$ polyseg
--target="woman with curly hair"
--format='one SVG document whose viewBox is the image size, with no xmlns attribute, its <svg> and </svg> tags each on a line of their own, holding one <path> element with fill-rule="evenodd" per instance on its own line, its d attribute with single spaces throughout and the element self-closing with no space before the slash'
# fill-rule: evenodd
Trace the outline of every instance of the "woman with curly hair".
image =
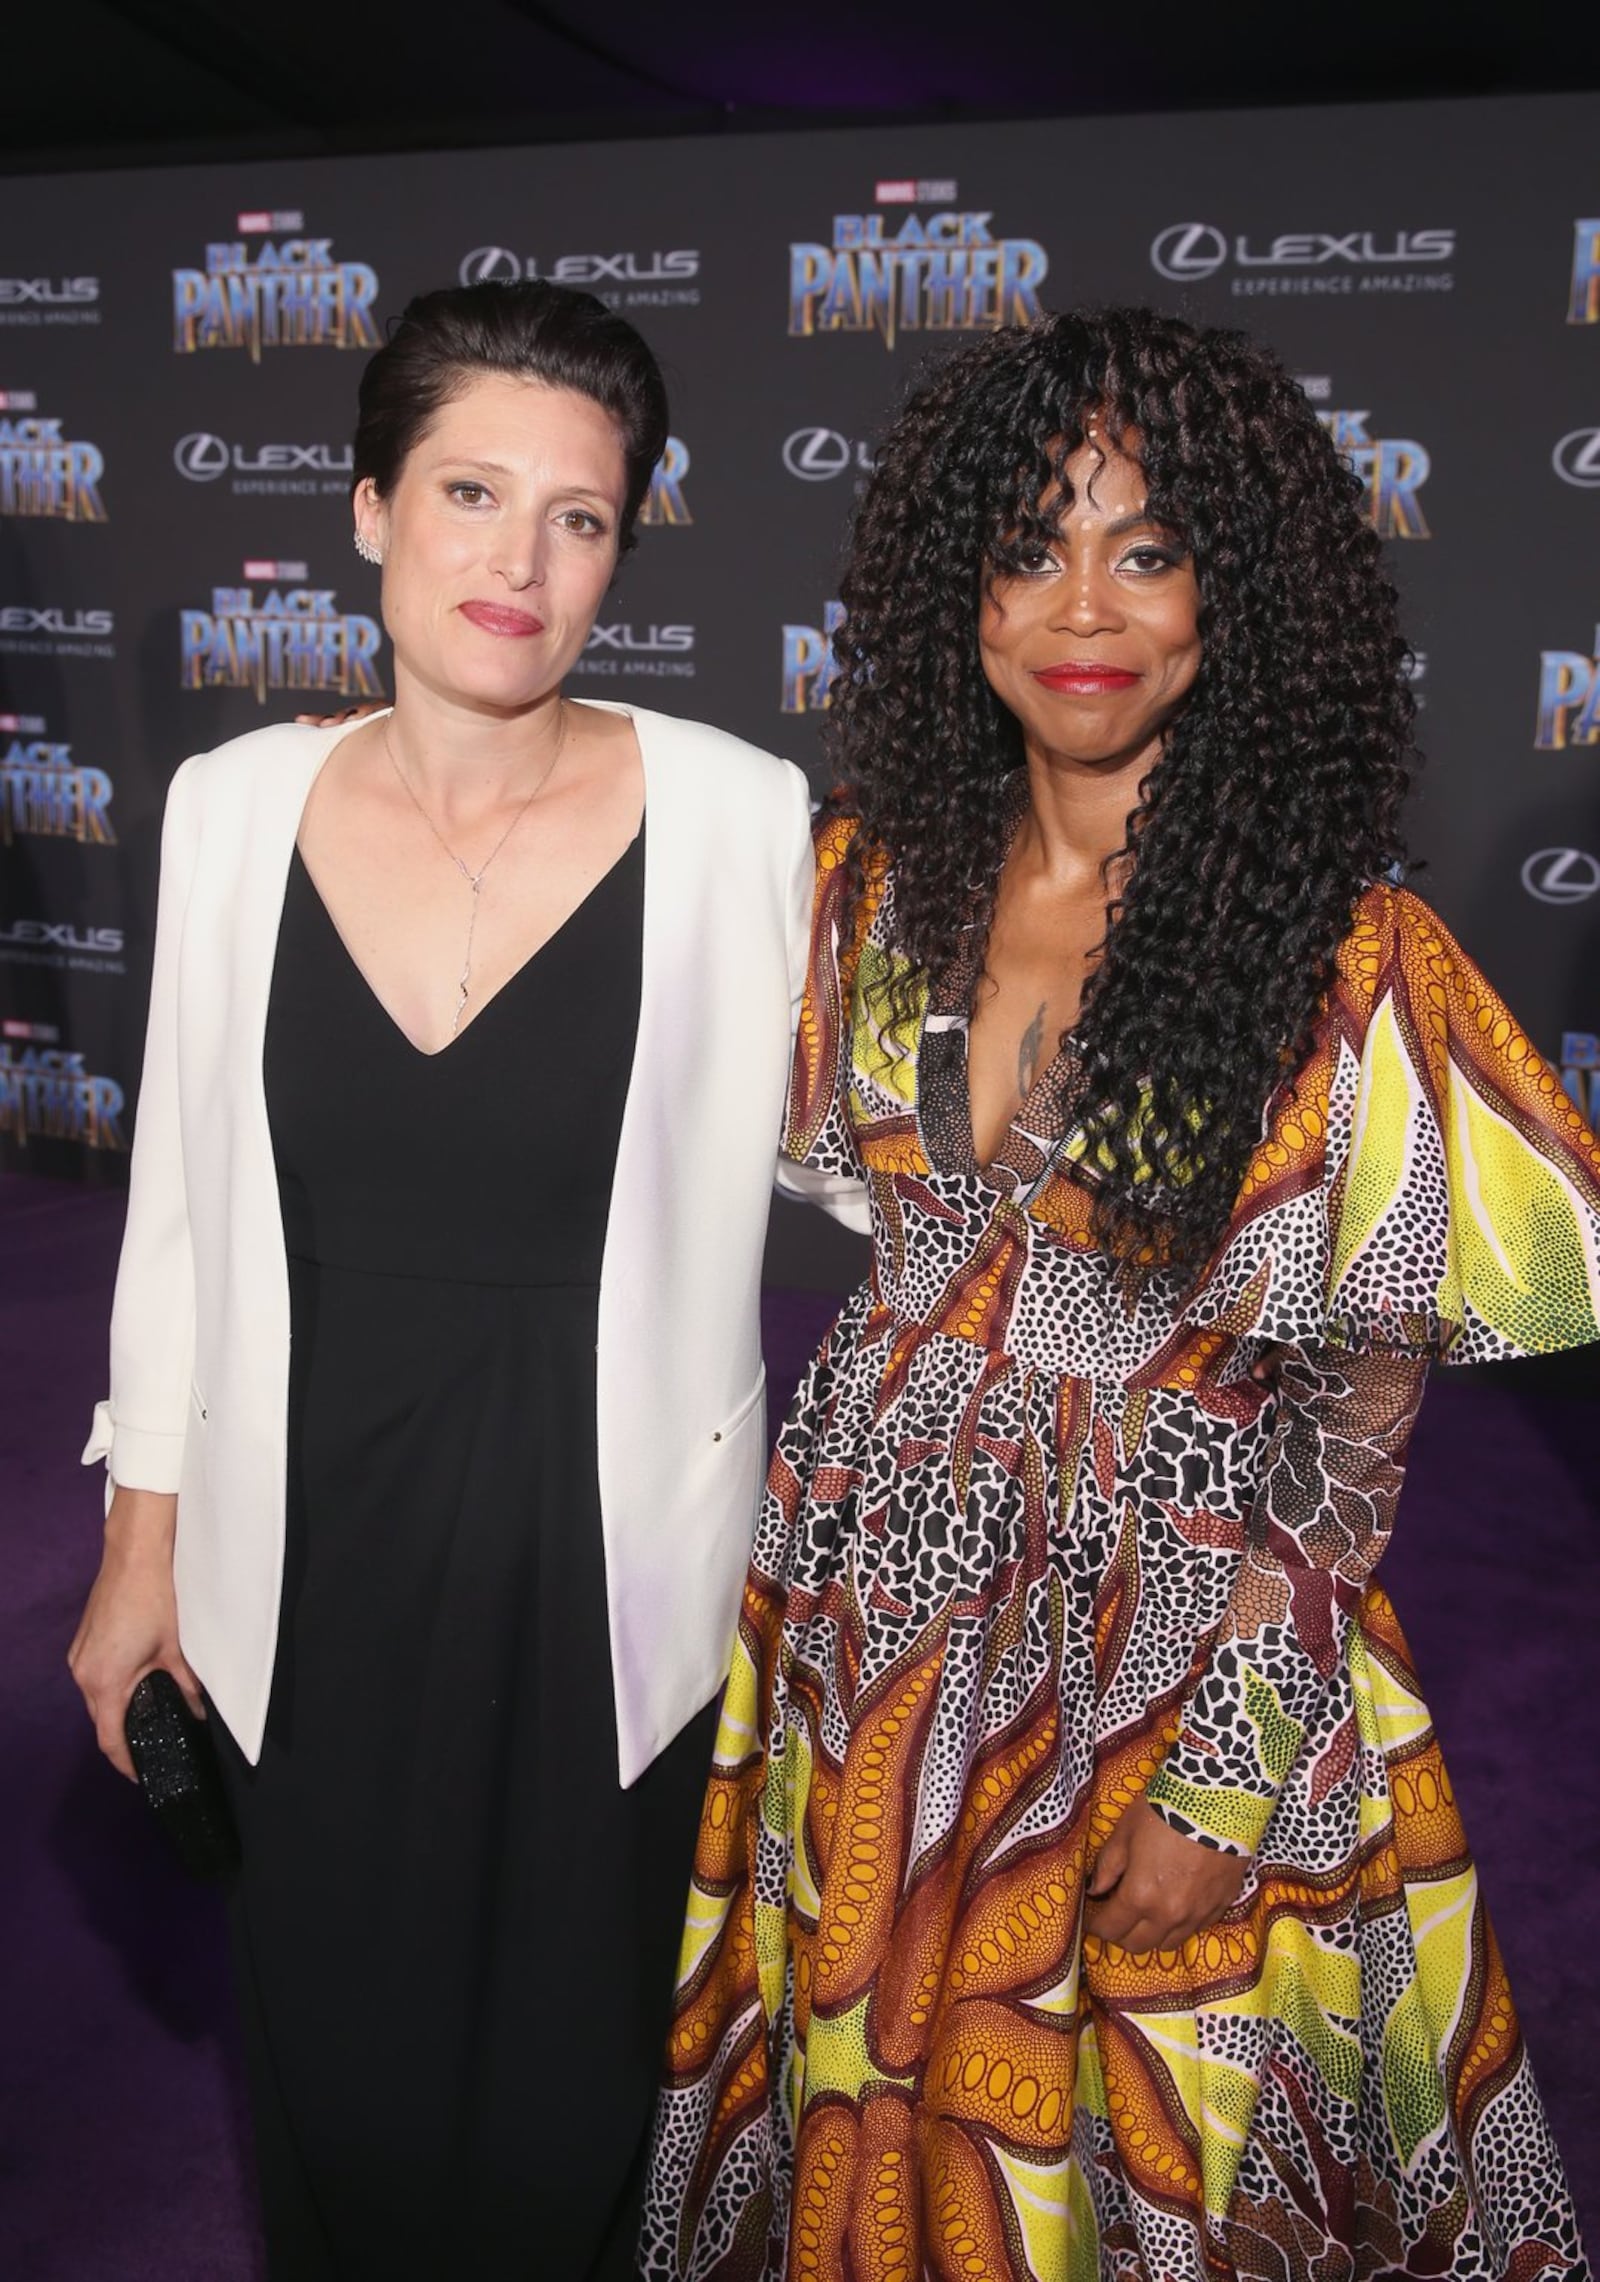
<svg viewBox="0 0 1600 2282">
<path fill-rule="evenodd" d="M 1429 1718 L 1393 1610 L 1371 1576 L 1389 1532 L 1427 1365 L 1548 1350 L 1600 1336 L 1600 1149 L 1498 999 L 1401 874 L 1413 720 L 1395 604 L 1354 480 L 1292 378 L 1248 340 L 1131 309 L 1005 331 L 950 356 L 894 425 L 863 504 L 846 578 L 830 736 L 843 790 L 820 832 L 818 906 L 786 1138 L 797 1182 L 866 1174 L 875 1260 L 802 1382 L 772 1465 L 700 1835 L 645 2231 L 649 2276 L 953 2282 L 1549 2276 L 1580 2271 L 1584 2256 Z"/>
</svg>

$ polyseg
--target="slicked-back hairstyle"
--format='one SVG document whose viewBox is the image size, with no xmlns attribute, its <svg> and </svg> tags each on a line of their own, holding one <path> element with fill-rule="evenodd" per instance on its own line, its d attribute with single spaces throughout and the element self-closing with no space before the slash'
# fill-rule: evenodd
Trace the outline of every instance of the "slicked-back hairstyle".
<svg viewBox="0 0 1600 2282">
<path fill-rule="evenodd" d="M 412 299 L 362 372 L 351 489 L 369 478 L 381 497 L 391 492 L 410 454 L 446 403 L 479 374 L 500 374 L 579 392 L 600 406 L 616 425 L 626 466 L 626 497 L 618 536 L 620 552 L 633 544 L 636 520 L 667 439 L 669 418 L 665 385 L 654 354 L 636 329 L 590 293 L 542 281 L 489 282 L 435 290 Z"/>
<path fill-rule="evenodd" d="M 863 820 L 852 846 L 849 893 L 854 906 L 874 851 L 893 862 L 898 948 L 925 977 L 947 972 L 970 925 L 988 934 L 1011 809 L 1005 782 L 1024 760 L 1019 730 L 984 678 L 977 634 L 983 587 L 1072 500 L 1064 469 L 1093 420 L 1141 463 L 1151 515 L 1191 549 L 1200 595 L 1201 670 L 1140 790 L 1121 857 L 1131 861 L 1076 1028 L 1077 1092 L 1064 1108 L 1086 1131 L 1077 1177 L 1093 1186 L 1096 1239 L 1136 1275 L 1154 1263 L 1198 1274 L 1225 1230 L 1269 1103 L 1303 1064 L 1356 898 L 1403 860 L 1402 811 L 1414 760 L 1414 709 L 1393 589 L 1355 477 L 1288 371 L 1248 337 L 1128 307 L 1057 315 L 962 346 L 913 391 L 889 433 L 859 508 L 840 596 L 845 610 L 826 734 L 840 804 Z"/>
</svg>

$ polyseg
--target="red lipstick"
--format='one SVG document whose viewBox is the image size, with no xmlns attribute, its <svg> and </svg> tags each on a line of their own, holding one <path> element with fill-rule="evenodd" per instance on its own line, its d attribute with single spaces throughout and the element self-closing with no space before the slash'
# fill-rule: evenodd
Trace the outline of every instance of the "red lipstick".
<svg viewBox="0 0 1600 2282">
<path fill-rule="evenodd" d="M 483 630 L 498 636 L 514 638 L 530 638 L 544 632 L 544 623 L 536 616 L 511 606 L 480 601 L 469 601 L 459 606 L 461 615 Z"/>
<path fill-rule="evenodd" d="M 1083 661 L 1068 661 L 1035 671 L 1034 678 L 1047 688 L 1060 694 L 1079 695 L 1116 694 L 1131 688 L 1142 676 L 1137 672 L 1093 660 Z"/>
</svg>

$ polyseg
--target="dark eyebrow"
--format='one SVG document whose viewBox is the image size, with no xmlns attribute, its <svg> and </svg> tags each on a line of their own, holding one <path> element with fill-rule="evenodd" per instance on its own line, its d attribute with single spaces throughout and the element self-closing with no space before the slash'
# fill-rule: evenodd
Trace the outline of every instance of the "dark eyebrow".
<svg viewBox="0 0 1600 2282">
<path fill-rule="evenodd" d="M 454 469 L 472 473 L 504 477 L 515 475 L 515 471 L 501 463 L 479 460 L 473 457 L 452 455 L 438 464 L 440 474 Z M 608 507 L 614 503 L 606 492 L 585 485 L 557 483 L 552 489 Z"/>
<path fill-rule="evenodd" d="M 1116 538 L 1146 526 L 1155 529 L 1163 528 L 1144 510 L 1119 518 L 1105 526 L 1105 536 Z"/>
</svg>

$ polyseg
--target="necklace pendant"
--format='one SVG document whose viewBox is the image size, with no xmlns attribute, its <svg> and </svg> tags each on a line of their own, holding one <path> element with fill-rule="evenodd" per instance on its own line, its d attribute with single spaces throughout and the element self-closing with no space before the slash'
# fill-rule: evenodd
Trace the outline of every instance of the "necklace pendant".
<svg viewBox="0 0 1600 2282">
<path fill-rule="evenodd" d="M 553 773 L 564 748 L 567 718 L 564 708 L 559 711 L 556 748 L 538 780 L 475 874 L 442 836 L 404 772 L 391 744 L 387 720 L 381 725 L 382 740 L 393 770 L 427 829 L 469 886 L 472 900 L 463 968 L 458 986 L 458 999 L 449 1036 L 456 1038 L 468 1002 L 471 961 L 481 889 L 490 866 Z"/>
</svg>

